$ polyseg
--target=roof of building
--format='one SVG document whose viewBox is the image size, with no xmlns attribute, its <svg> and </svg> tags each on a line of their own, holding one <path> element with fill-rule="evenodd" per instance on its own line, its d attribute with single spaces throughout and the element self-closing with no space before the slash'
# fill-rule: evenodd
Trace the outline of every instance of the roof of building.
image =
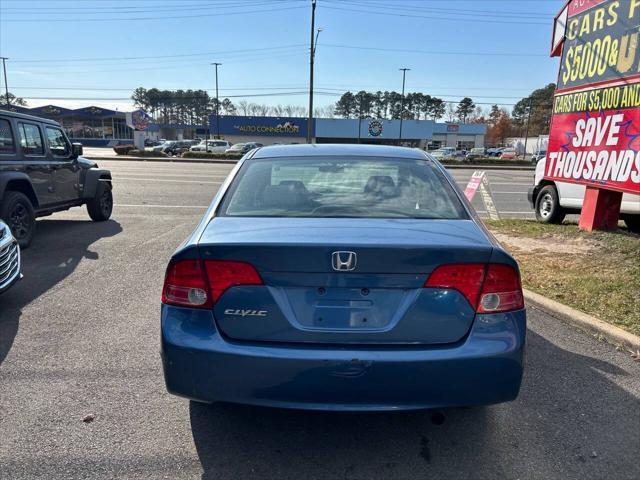
<svg viewBox="0 0 640 480">
<path fill-rule="evenodd" d="M 17 118 L 25 120 L 36 121 L 50 124 L 59 126 L 59 123 L 53 120 L 46 118 L 12 111 L 0 109 L 0 114 Z"/>
<path fill-rule="evenodd" d="M 420 150 L 413 148 L 395 146 L 379 145 L 357 144 L 302 144 L 298 145 L 276 145 L 263 147 L 256 151 L 252 158 L 294 157 L 299 156 L 357 156 L 406 158 L 425 159 L 425 154 Z"/>
</svg>

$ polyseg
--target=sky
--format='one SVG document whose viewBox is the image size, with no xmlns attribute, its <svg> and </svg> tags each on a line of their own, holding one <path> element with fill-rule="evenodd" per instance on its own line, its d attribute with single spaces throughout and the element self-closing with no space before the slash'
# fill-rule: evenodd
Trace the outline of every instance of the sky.
<svg viewBox="0 0 640 480">
<path fill-rule="evenodd" d="M 9 91 L 27 100 L 30 107 L 51 104 L 74 108 L 92 105 L 130 111 L 130 95 L 136 87 L 167 89 L 207 89 L 214 95 L 215 80 L 213 62 L 219 62 L 219 97 L 261 103 L 306 105 L 308 101 L 311 0 L 0 0 L 0 56 L 6 56 Z M 402 90 L 402 68 L 410 68 L 406 75 L 406 91 L 429 94 L 456 103 L 466 95 L 485 108 L 494 102 L 508 108 L 535 89 L 556 81 L 559 59 L 548 57 L 553 19 L 565 0 L 317 0 L 316 27 L 321 28 L 316 49 L 314 103 L 317 108 L 334 103 L 345 90 Z"/>
</svg>

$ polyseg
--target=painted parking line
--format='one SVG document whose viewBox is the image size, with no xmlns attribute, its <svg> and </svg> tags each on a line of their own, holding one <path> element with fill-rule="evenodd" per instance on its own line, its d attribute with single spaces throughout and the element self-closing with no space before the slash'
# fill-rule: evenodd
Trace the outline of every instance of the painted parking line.
<svg viewBox="0 0 640 480">
<path fill-rule="evenodd" d="M 194 205 L 172 205 L 150 204 L 114 204 L 114 207 L 135 208 L 164 208 L 183 209 L 187 208 L 200 209 L 206 209 L 210 206 Z"/>
<path fill-rule="evenodd" d="M 119 177 L 120 175 L 127 176 L 147 176 L 170 177 L 177 177 L 214 178 L 220 178 L 224 179 L 228 176 L 224 174 L 217 175 L 212 173 L 203 175 L 204 174 L 189 174 L 167 173 L 148 172 L 128 171 L 113 173 L 113 177 Z"/>
<path fill-rule="evenodd" d="M 161 182 L 168 183 L 179 183 L 202 184 L 220 185 L 224 182 L 218 181 L 213 182 L 198 180 L 171 180 L 167 179 L 147 178 L 118 177 L 116 177 L 116 180 L 135 181 Z"/>
</svg>

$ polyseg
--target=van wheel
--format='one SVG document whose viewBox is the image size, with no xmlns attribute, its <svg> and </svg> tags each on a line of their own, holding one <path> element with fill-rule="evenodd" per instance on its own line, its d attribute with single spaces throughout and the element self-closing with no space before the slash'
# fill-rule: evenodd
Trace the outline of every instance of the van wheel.
<svg viewBox="0 0 640 480">
<path fill-rule="evenodd" d="M 96 222 L 105 221 L 109 219 L 112 213 L 113 207 L 113 198 L 111 185 L 104 181 L 99 181 L 98 184 L 95 197 L 87 202 L 87 210 L 91 219 Z"/>
<path fill-rule="evenodd" d="M 623 215 L 622 217 L 625 223 L 630 231 L 636 233 L 640 233 L 640 215 L 634 215 L 626 214 L 628 215 Z"/>
<path fill-rule="evenodd" d="M 34 211 L 32 203 L 27 196 L 20 192 L 12 191 L 5 192 L 0 209 L 0 218 L 8 225 L 21 248 L 25 249 L 31 244 L 35 230 L 36 224 Z"/>
<path fill-rule="evenodd" d="M 560 224 L 564 219 L 566 215 L 566 211 L 560 206 L 556 187 L 552 185 L 547 185 L 541 189 L 536 199 L 536 205 L 535 214 L 538 221 L 543 223 Z"/>
</svg>

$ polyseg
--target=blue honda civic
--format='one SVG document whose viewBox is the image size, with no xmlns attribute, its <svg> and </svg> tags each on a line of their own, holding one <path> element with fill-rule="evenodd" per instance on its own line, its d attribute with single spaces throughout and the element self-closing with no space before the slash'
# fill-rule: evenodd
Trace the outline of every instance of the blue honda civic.
<svg viewBox="0 0 640 480">
<path fill-rule="evenodd" d="M 515 261 L 488 232 L 450 176 L 436 160 L 420 150 L 397 147 L 354 145 L 292 145 L 260 148 L 247 153 L 225 181 L 198 227 L 174 254 L 167 268 L 162 295 L 161 322 L 162 356 L 166 387 L 171 393 L 204 402 L 226 402 L 303 409 L 366 411 L 485 405 L 516 399 L 522 379 L 526 321 L 519 271 Z"/>
</svg>

